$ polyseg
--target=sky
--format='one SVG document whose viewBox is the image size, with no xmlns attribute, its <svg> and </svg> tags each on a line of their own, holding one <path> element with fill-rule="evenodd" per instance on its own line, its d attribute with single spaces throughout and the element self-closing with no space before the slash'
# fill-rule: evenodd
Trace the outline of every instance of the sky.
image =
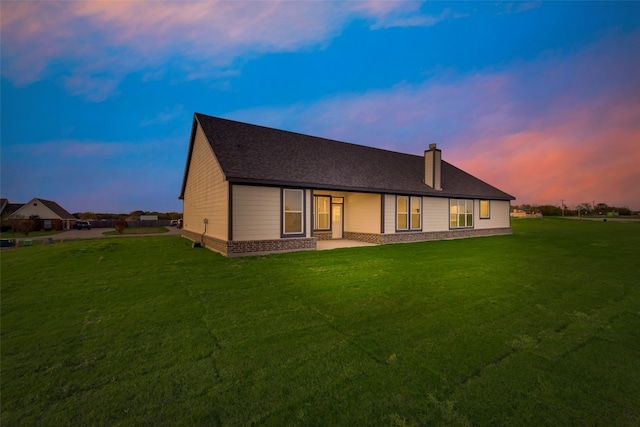
<svg viewBox="0 0 640 427">
<path fill-rule="evenodd" d="M 443 159 L 517 198 L 512 204 L 565 205 L 570 208 L 587 201 L 640 210 L 640 2 L 432 2 L 404 1 L 1 1 L 1 47 L 1 154 L 0 193 L 15 204 L 37 197 L 56 201 L 70 212 L 182 211 L 180 193 L 194 112 L 421 156 L 430 143 L 438 143 Z"/>
</svg>

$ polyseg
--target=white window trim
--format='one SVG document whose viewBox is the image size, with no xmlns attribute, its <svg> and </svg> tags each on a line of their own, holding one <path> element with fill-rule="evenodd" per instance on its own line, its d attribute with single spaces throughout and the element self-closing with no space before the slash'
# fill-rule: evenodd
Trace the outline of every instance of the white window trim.
<svg viewBox="0 0 640 427">
<path fill-rule="evenodd" d="M 396 231 L 408 231 L 410 226 L 409 221 L 410 220 L 409 215 L 410 208 L 409 203 L 409 196 L 404 196 L 396 195 Z M 401 214 L 406 216 L 406 220 L 407 228 L 400 228 L 399 219 Z M 406 211 L 399 211 L 399 201 L 402 199 L 406 199 Z"/>
<path fill-rule="evenodd" d="M 491 202 L 492 201 L 484 199 L 486 200 L 479 200 L 479 219 L 490 219 L 491 217 Z M 488 210 L 488 214 L 485 216 L 482 215 L 482 203 L 485 202 L 487 203 Z"/>
<path fill-rule="evenodd" d="M 305 190 L 299 189 L 293 189 L 283 188 L 282 191 L 281 203 L 282 221 L 281 228 L 282 226 L 282 236 L 285 237 L 304 236 L 305 232 L 305 198 L 306 194 Z M 299 192 L 301 195 L 301 205 L 300 210 L 285 210 L 286 192 Z M 286 213 L 299 213 L 301 216 L 301 227 L 300 231 L 286 231 Z"/>
<path fill-rule="evenodd" d="M 332 201 L 330 195 L 314 195 L 314 230 L 321 231 L 330 231 L 332 226 L 331 222 L 331 207 Z M 325 198 L 329 200 L 328 207 L 328 211 L 321 214 L 326 214 L 328 226 L 325 228 L 320 228 L 319 223 L 319 217 L 321 213 L 318 208 L 320 204 L 316 201 L 320 198 Z"/>
<path fill-rule="evenodd" d="M 422 197 L 417 196 L 413 196 L 409 198 L 409 229 L 412 231 L 421 231 L 422 229 Z M 417 199 L 417 203 L 419 204 L 418 211 L 419 219 L 419 223 L 417 228 L 413 228 L 412 224 L 413 214 L 413 203 L 414 199 Z"/>
<path fill-rule="evenodd" d="M 474 199 L 450 199 L 449 206 L 449 229 L 474 229 Z M 451 210 L 452 202 L 456 202 L 456 212 L 455 221 L 456 225 L 452 225 L 451 216 Z M 465 221 L 465 226 L 460 226 L 459 223 L 460 208 L 462 205 L 464 209 Z M 467 208 L 470 204 L 471 208 L 471 215 L 472 225 L 467 225 L 466 223 L 467 215 L 470 215 L 467 212 Z"/>
<path fill-rule="evenodd" d="M 422 197 L 414 196 L 396 195 L 396 232 L 418 231 L 422 231 Z M 412 227 L 412 204 L 415 199 L 419 205 L 419 214 L 420 218 L 419 225 L 416 229 Z M 399 215 L 406 215 L 407 227 L 405 228 L 399 228 Z M 399 211 L 399 199 L 406 199 L 406 211 Z"/>
</svg>

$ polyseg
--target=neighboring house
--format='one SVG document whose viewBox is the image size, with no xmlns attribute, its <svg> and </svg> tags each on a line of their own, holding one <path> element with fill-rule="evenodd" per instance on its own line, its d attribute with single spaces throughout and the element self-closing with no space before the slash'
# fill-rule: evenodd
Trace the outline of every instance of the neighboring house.
<svg viewBox="0 0 640 427">
<path fill-rule="evenodd" d="M 183 201 L 183 236 L 227 256 L 251 255 L 277 252 L 315 249 L 318 239 L 348 239 L 380 244 L 510 234 L 510 202 L 514 197 L 441 160 L 441 151 L 432 143 L 421 157 L 227 120 L 195 113 L 180 197 Z"/>
<path fill-rule="evenodd" d="M 511 213 L 511 217 L 516 218 L 535 218 L 544 216 L 540 212 L 534 213 L 527 213 L 526 211 L 519 209 L 514 209 Z"/>
<path fill-rule="evenodd" d="M 4 232 L 12 229 L 10 217 L 16 210 L 24 205 L 20 203 L 10 203 L 8 199 L 4 198 L 0 198 L 0 231 Z"/>
<path fill-rule="evenodd" d="M 44 230 L 62 230 L 71 229 L 74 225 L 77 219 L 70 213 L 63 208 L 56 202 L 37 198 L 35 198 L 22 206 L 9 216 L 10 219 L 27 219 L 33 216 L 39 216 L 41 221 L 40 228 Z"/>
<path fill-rule="evenodd" d="M 4 198 L 0 198 L 0 217 L 4 218 L 7 217 L 13 213 L 18 209 L 24 205 L 20 203 L 10 203 L 8 199 Z"/>
</svg>

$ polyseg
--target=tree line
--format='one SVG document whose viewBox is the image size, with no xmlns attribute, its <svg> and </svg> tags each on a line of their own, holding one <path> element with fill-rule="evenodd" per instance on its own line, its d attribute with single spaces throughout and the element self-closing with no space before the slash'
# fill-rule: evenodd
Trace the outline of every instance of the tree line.
<svg viewBox="0 0 640 427">
<path fill-rule="evenodd" d="M 97 213 L 89 211 L 87 212 L 77 212 L 72 214 L 77 218 L 83 220 L 118 220 L 137 219 L 142 215 L 157 215 L 159 220 L 176 220 L 182 218 L 182 213 L 178 212 L 161 212 L 136 210 L 129 213 Z"/>
<path fill-rule="evenodd" d="M 530 214 L 540 213 L 544 216 L 575 216 L 579 215 L 584 216 L 595 216 L 620 215 L 625 216 L 638 214 L 638 212 L 634 213 L 631 209 L 624 207 L 609 206 L 605 203 L 596 203 L 585 202 L 579 204 L 572 209 L 565 205 L 564 208 L 560 206 L 548 205 L 536 205 L 524 204 L 512 206 L 512 208 L 521 210 Z"/>
</svg>

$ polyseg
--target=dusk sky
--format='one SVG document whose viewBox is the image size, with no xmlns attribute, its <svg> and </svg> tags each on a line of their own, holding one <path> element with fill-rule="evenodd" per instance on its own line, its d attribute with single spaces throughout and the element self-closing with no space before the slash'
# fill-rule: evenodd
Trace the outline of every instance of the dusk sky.
<svg viewBox="0 0 640 427">
<path fill-rule="evenodd" d="M 572 208 L 585 201 L 640 209 L 640 2 L 531 2 L 249 1 L 1 1 L 1 196 L 16 204 L 37 197 L 56 201 L 71 212 L 182 211 L 179 196 L 194 112 L 418 155 L 435 141 L 445 160 L 518 198 L 512 204 L 565 204 Z"/>
</svg>

